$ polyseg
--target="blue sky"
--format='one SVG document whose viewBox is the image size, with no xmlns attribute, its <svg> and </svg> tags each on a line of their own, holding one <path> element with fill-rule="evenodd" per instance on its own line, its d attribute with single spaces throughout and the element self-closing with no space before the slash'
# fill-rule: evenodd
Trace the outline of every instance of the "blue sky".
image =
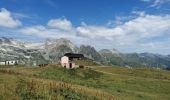
<svg viewBox="0 0 170 100">
<path fill-rule="evenodd" d="M 170 0 L 1 0 L 0 5 L 0 36 L 13 37 L 13 38 L 36 42 L 41 42 L 48 38 L 67 38 L 69 39 L 78 46 L 82 44 L 92 45 L 99 50 L 103 48 L 110 49 L 115 48 L 123 52 L 148 52 L 166 54 L 170 54 L 170 47 L 168 47 L 170 43 Z"/>
</svg>

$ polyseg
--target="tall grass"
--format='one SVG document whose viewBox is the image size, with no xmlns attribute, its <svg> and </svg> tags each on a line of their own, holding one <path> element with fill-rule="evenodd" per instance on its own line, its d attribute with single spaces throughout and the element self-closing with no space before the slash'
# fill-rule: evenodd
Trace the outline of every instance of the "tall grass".
<svg viewBox="0 0 170 100">
<path fill-rule="evenodd" d="M 131 69 L 115 67 L 98 67 L 100 66 L 84 69 L 75 69 L 69 70 L 55 65 L 51 65 L 43 68 L 0 68 L 0 74 L 6 75 L 7 72 L 8 77 L 0 75 L 0 83 L 0 87 L 6 88 L 7 93 L 3 94 L 0 91 L 0 95 L 5 96 L 9 98 L 12 93 L 14 98 L 16 94 L 16 98 L 20 98 L 32 97 L 31 99 L 39 98 L 40 99 L 51 99 L 56 98 L 61 99 L 86 99 L 90 100 L 97 99 L 104 100 L 102 99 L 110 100 L 114 99 L 123 100 L 170 100 L 170 87 L 169 72 L 160 70 L 150 69 Z M 16 86 L 14 92 L 7 91 Z M 14 81 L 5 82 L 9 80 L 13 80 Z M 102 74 L 102 71 L 107 72 Z M 10 79 L 14 77 L 17 79 Z M 113 74 L 105 74 L 107 73 L 111 73 Z"/>
<path fill-rule="evenodd" d="M 1 69 L 0 72 L 6 74 L 13 75 L 15 76 L 16 74 L 17 80 L 14 81 L 16 82 L 8 83 L 7 85 L 11 84 L 15 84 L 15 86 L 10 88 L 15 88 L 15 94 L 17 98 L 21 98 L 23 100 L 35 100 L 39 99 L 44 100 L 101 100 L 99 99 L 108 100 L 114 100 L 115 97 L 112 95 L 105 92 L 103 92 L 99 90 L 91 89 L 86 87 L 73 85 L 71 84 L 60 82 L 58 82 L 41 78 L 35 77 L 33 76 L 35 75 L 29 75 L 22 73 L 16 72 L 12 70 L 9 70 Z M 74 71 L 68 73 L 73 74 L 74 74 Z M 6 88 L 6 87 L 1 86 L 1 87 Z M 6 95 L 6 91 L 4 91 L 5 93 Z M 7 94 L 4 98 L 6 98 Z"/>
</svg>

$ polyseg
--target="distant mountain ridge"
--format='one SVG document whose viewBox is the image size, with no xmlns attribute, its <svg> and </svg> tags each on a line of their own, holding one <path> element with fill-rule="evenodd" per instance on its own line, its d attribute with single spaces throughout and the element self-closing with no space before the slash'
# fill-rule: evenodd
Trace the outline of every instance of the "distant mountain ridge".
<svg viewBox="0 0 170 100">
<path fill-rule="evenodd" d="M 47 61 L 42 55 L 40 51 L 40 48 L 38 48 L 42 45 L 39 44 L 28 42 L 21 41 L 15 40 L 11 38 L 1 37 L 0 40 L 1 41 L 0 44 L 0 61 L 3 60 L 10 60 L 12 59 L 19 60 L 19 62 L 20 64 L 33 65 L 34 62 L 39 62 L 36 64 L 43 62 L 47 62 Z"/>
<path fill-rule="evenodd" d="M 146 67 L 165 68 L 170 67 L 170 55 L 164 56 L 164 55 L 148 53 L 122 53 L 115 49 L 110 50 L 106 49 L 103 49 L 98 51 L 93 47 L 89 45 L 80 45 L 82 46 L 78 47 L 75 45 L 69 40 L 64 38 L 56 39 L 48 39 L 43 43 L 41 44 L 28 42 L 20 41 L 11 38 L 1 37 L 0 40 L 0 60 L 7 59 L 19 59 L 21 64 L 27 64 L 32 65 L 34 62 L 41 63 L 47 62 L 52 63 L 58 63 L 59 60 L 61 56 L 62 56 L 66 53 L 81 53 L 85 55 L 87 57 L 94 60 L 94 61 L 99 62 L 102 64 L 111 65 L 125 66 L 132 67 Z"/>
</svg>

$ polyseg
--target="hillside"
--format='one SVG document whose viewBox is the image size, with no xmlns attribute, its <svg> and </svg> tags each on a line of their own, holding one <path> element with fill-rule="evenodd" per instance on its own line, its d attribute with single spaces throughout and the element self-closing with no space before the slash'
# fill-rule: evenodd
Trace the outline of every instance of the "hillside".
<svg viewBox="0 0 170 100">
<path fill-rule="evenodd" d="M 64 99 L 84 100 L 88 99 L 89 100 L 109 100 L 107 99 L 114 100 L 156 100 L 154 99 L 163 100 L 170 100 L 169 92 L 170 94 L 170 72 L 161 70 L 150 69 L 146 68 L 137 68 L 131 69 L 120 67 L 94 66 L 90 66 L 86 69 L 78 69 L 68 70 L 55 65 L 50 65 L 47 67 L 41 68 L 25 67 L 21 67 L 9 66 L 7 69 L 1 66 L 0 71 L 0 87 L 4 89 L 0 93 L 0 97 L 4 99 L 40 99 L 45 100 L 51 98 L 52 100 L 56 100 L 53 98 Z"/>
</svg>

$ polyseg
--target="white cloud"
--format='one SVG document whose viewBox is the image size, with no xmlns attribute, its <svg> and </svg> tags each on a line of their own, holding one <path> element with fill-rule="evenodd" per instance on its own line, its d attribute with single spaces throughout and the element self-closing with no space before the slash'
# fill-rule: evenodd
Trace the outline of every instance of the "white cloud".
<svg viewBox="0 0 170 100">
<path fill-rule="evenodd" d="M 53 20 L 49 20 L 47 24 L 48 26 L 39 25 L 24 27 L 19 30 L 20 33 L 23 33 L 29 35 L 33 35 L 44 38 L 54 38 L 69 37 L 67 38 L 71 37 L 75 37 L 76 36 L 76 32 L 75 31 L 72 27 L 72 23 L 69 20 L 65 19 L 51 19 Z"/>
<path fill-rule="evenodd" d="M 127 22 L 126 21 L 134 18 L 134 16 L 116 16 L 114 20 L 109 20 L 106 25 L 110 27 L 112 27 L 123 24 L 123 22 Z"/>
<path fill-rule="evenodd" d="M 167 1 L 165 0 L 155 0 L 152 5 L 149 6 L 154 7 L 158 7 L 165 2 Z"/>
<path fill-rule="evenodd" d="M 121 27 L 127 35 L 129 34 L 133 34 L 138 35 L 138 37 L 140 36 L 142 38 L 150 38 L 155 36 L 159 36 L 164 34 L 170 31 L 170 17 L 169 15 L 163 16 L 147 15 L 143 16 L 141 16 L 137 18 L 127 22 L 124 25 L 120 26 L 117 27 Z"/>
<path fill-rule="evenodd" d="M 126 22 L 124 24 L 116 26 L 117 27 L 111 28 L 110 28 L 102 26 L 81 26 L 77 28 L 78 33 L 84 35 L 82 36 L 87 36 L 90 38 L 104 37 L 105 38 L 111 40 L 120 44 L 133 44 L 144 39 L 148 39 L 161 36 L 167 34 L 169 34 L 170 30 L 170 17 L 169 15 L 163 16 L 147 15 L 141 14 L 143 15 L 136 18 Z"/>
<path fill-rule="evenodd" d="M 71 22 L 68 19 L 67 22 L 71 23 L 66 25 L 64 24 L 58 24 L 53 26 L 53 25 L 44 26 L 40 25 L 32 26 L 28 27 L 24 27 L 19 30 L 22 33 L 29 35 L 35 35 L 39 37 L 48 38 L 67 38 L 73 41 L 77 44 L 89 44 L 94 46 L 98 46 L 96 48 L 110 48 L 114 47 L 119 48 L 123 48 L 123 49 L 127 48 L 133 51 L 134 50 L 145 50 L 146 48 L 151 49 L 155 49 L 166 48 L 163 46 L 167 46 L 168 41 L 155 40 L 157 41 L 155 42 L 151 40 L 153 39 L 162 37 L 167 38 L 170 36 L 170 15 L 150 15 L 143 12 L 141 15 L 141 13 L 137 14 L 136 18 L 130 19 L 126 22 L 122 22 L 122 24 L 114 26 L 114 27 L 105 26 L 87 25 L 87 24 L 83 22 L 80 26 L 76 27 L 73 27 Z M 48 23 L 48 25 L 50 21 L 53 22 L 64 22 L 60 19 L 55 19 L 55 21 L 51 19 Z M 63 29 L 63 26 L 69 26 L 69 28 L 67 28 Z M 166 45 L 161 45 L 165 43 Z"/>
<path fill-rule="evenodd" d="M 69 24 L 63 24 L 55 23 L 55 27 L 53 28 L 51 28 L 53 25 L 44 26 L 40 25 L 28 27 L 25 27 L 20 30 L 20 32 L 27 34 L 36 35 L 40 37 L 46 38 L 48 37 L 53 38 L 57 38 L 62 37 L 78 39 L 78 38 L 85 39 L 98 40 L 102 39 L 105 41 L 110 41 L 111 45 L 128 46 L 139 46 L 142 44 L 147 44 L 146 41 L 147 40 L 151 40 L 156 37 L 167 36 L 165 35 L 170 35 L 170 15 L 150 15 L 143 13 L 144 14 L 139 14 L 139 16 L 135 18 L 125 22 L 123 24 L 115 26 L 116 27 L 99 26 L 83 24 L 77 27 L 72 27 L 72 23 L 69 21 L 65 19 L 63 19 L 67 22 L 69 22 Z M 55 19 L 55 21 L 51 20 L 48 23 L 48 24 L 52 22 L 58 22 L 58 21 L 62 23 L 63 21 L 60 19 Z M 153 47 L 154 46 L 150 44 L 147 46 L 151 46 Z M 65 26 L 69 26 L 69 28 L 65 28 Z"/>
<path fill-rule="evenodd" d="M 59 28 L 55 28 L 57 27 L 53 28 L 49 27 L 50 26 L 34 25 L 36 26 L 23 27 L 23 28 L 19 30 L 19 32 L 29 35 L 33 35 L 44 38 L 64 38 L 62 37 L 67 38 L 73 38 L 77 37 L 76 33 L 74 29 L 66 30 Z"/>
<path fill-rule="evenodd" d="M 30 35 L 34 34 L 38 35 L 42 36 L 40 35 L 44 35 L 44 33 L 46 30 L 47 29 L 43 26 L 39 25 L 35 26 L 27 27 L 21 29 L 20 31 L 23 33 Z"/>
<path fill-rule="evenodd" d="M 11 28 L 14 28 L 12 29 L 7 29 L 7 31 L 5 32 L 16 33 L 26 34 L 26 36 L 33 36 L 41 38 L 67 38 L 79 45 L 82 44 L 89 44 L 94 46 L 97 48 L 110 48 L 114 47 L 120 49 L 122 49 L 122 51 L 126 51 L 131 50 L 131 51 L 144 50 L 150 51 L 163 49 L 166 50 L 170 50 L 170 48 L 166 46 L 169 45 L 170 41 L 169 42 L 170 32 L 170 15 L 153 15 L 147 14 L 144 12 L 132 12 L 136 14 L 136 15 L 132 17 L 133 16 L 127 17 L 129 16 L 121 17 L 117 17 L 115 20 L 120 22 L 120 24 L 115 24 L 112 27 L 112 23 L 114 23 L 114 21 L 110 24 L 98 26 L 96 25 L 89 25 L 84 22 L 80 23 L 82 24 L 76 27 L 73 27 L 72 22 L 66 19 L 67 18 L 52 19 L 47 22 L 47 25 L 42 25 L 24 26 L 17 28 L 16 27 L 20 26 L 21 22 L 12 18 L 12 16 L 10 12 L 3 8 L 0 13 L 0 26 Z M 1 31 L 5 30 L 7 28 L 1 28 Z M 161 40 L 161 38 L 164 38 L 164 41 Z M 158 38 L 160 39 L 155 39 Z"/>
<path fill-rule="evenodd" d="M 136 14 L 138 16 L 145 16 L 146 14 L 146 12 L 144 11 L 132 11 L 132 14 Z"/>
<path fill-rule="evenodd" d="M 22 25 L 20 21 L 15 19 L 12 17 L 10 12 L 4 8 L 1 8 L 0 13 L 0 26 L 3 27 L 11 28 L 15 28 Z"/>
<path fill-rule="evenodd" d="M 163 4 L 167 4 L 165 3 L 170 2 L 170 0 L 141 0 L 141 1 L 149 3 L 151 3 L 150 6 L 151 7 L 161 8 L 159 7 Z"/>
<path fill-rule="evenodd" d="M 71 30 L 72 28 L 72 23 L 68 20 L 64 18 L 65 19 L 52 19 L 48 22 L 48 26 L 54 28 L 65 30 Z"/>
<path fill-rule="evenodd" d="M 110 38 L 115 37 L 120 36 L 124 34 L 122 31 L 122 29 L 118 28 L 113 28 L 115 29 L 105 27 L 103 26 L 81 26 L 77 27 L 77 30 L 78 34 L 85 36 L 88 36 L 90 38 L 98 38 L 103 37 L 107 39 L 112 39 Z"/>
</svg>

